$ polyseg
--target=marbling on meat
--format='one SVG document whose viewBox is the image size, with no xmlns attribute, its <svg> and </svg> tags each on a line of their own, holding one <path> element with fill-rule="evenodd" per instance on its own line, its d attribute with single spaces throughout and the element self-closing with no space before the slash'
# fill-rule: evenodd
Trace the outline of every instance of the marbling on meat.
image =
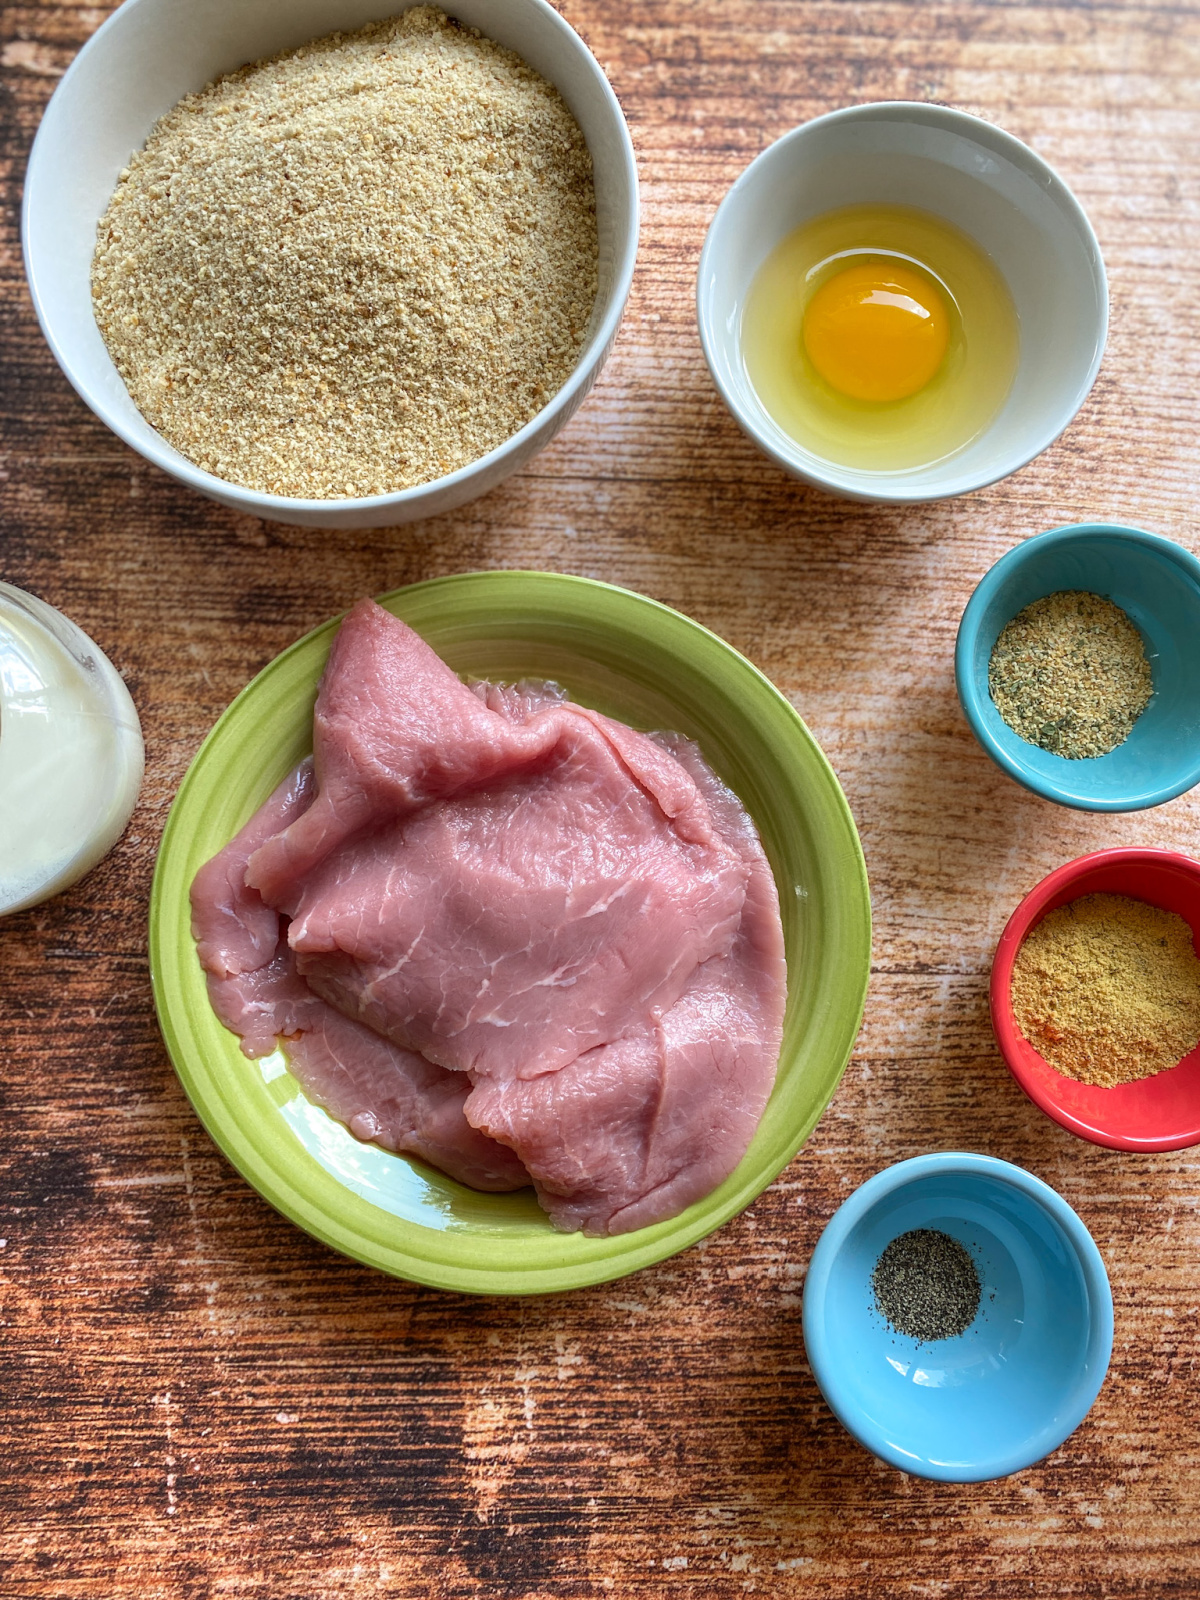
<svg viewBox="0 0 1200 1600">
<path fill-rule="evenodd" d="M 359 1136 L 418 1155 L 478 1188 L 501 1189 L 531 1181 L 557 1227 L 615 1234 L 673 1215 L 723 1181 L 744 1154 L 773 1085 L 786 987 L 780 921 L 773 879 L 747 813 L 685 740 L 653 739 L 567 701 L 549 687 L 466 686 L 409 627 L 369 600 L 350 612 L 335 641 L 315 709 L 313 767 L 294 774 L 232 843 L 199 873 L 193 887 L 195 930 L 217 1012 L 253 1055 L 267 1052 L 281 1035 L 301 1083 Z"/>
</svg>

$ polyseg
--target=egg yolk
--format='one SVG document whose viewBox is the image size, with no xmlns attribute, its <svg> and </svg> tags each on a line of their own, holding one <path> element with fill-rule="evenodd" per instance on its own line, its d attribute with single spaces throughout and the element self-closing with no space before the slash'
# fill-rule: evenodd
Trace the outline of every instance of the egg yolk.
<svg viewBox="0 0 1200 1600">
<path fill-rule="evenodd" d="M 921 390 L 940 369 L 949 341 L 949 317 L 943 297 L 925 276 L 900 264 L 874 262 L 847 267 L 826 281 L 814 294 L 805 311 L 802 337 L 808 356 L 823 379 L 841 393 L 859 400 L 880 402 L 904 399 Z"/>
</svg>

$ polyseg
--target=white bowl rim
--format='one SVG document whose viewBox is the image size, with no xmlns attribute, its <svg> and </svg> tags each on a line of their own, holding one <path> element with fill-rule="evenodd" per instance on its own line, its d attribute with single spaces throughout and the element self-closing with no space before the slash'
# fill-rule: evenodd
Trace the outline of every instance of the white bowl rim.
<svg viewBox="0 0 1200 1600">
<path fill-rule="evenodd" d="M 757 446 L 790 474 L 838 496 L 871 503 L 922 504 L 976 491 L 1014 474 L 1050 447 L 1072 422 L 1093 387 L 1107 344 L 1110 307 L 1106 272 L 1099 242 L 1089 218 L 1068 184 L 1052 166 L 1016 136 L 975 114 L 938 102 L 899 100 L 870 102 L 837 109 L 808 120 L 780 136 L 753 158 L 724 196 L 707 230 L 697 273 L 696 306 L 701 345 L 714 383 L 735 419 Z M 907 120 L 953 130 L 1010 160 L 1020 170 L 1051 192 L 1077 229 L 1094 261 L 1099 314 L 1095 350 L 1087 372 L 1078 385 L 1059 428 L 1034 449 L 993 470 L 938 491 L 890 489 L 866 492 L 857 481 L 852 486 L 834 469 L 823 473 L 806 458 L 803 464 L 765 438 L 738 398 L 721 379 L 715 357 L 715 344 L 705 304 L 704 286 L 719 227 L 741 191 L 752 182 L 755 171 L 780 146 L 800 142 L 817 129 L 847 121 L 884 121 L 901 112 Z"/>
<path fill-rule="evenodd" d="M 607 311 L 580 354 L 566 384 L 521 429 L 485 455 L 448 474 L 402 490 L 376 496 L 311 499 L 261 493 L 204 471 L 168 445 L 148 421 L 149 440 L 137 437 L 100 397 L 79 380 L 54 335 L 44 308 L 29 245 L 30 195 L 44 124 L 55 101 L 102 37 L 116 25 L 127 25 L 130 14 L 156 0 L 124 0 L 83 45 L 46 104 L 27 162 L 21 211 L 22 252 L 26 278 L 38 323 L 55 360 L 77 394 L 105 425 L 136 452 L 173 477 L 206 496 L 226 501 L 235 495 L 243 512 L 285 522 L 287 511 L 308 515 L 348 511 L 388 511 L 413 504 L 437 490 L 439 496 L 483 473 L 509 455 L 519 453 L 525 443 L 566 410 L 572 409 L 577 395 L 595 379 L 602 356 L 615 338 L 631 288 L 639 239 L 640 210 L 637 164 L 627 121 L 608 78 L 585 41 L 547 0 L 527 0 L 563 34 L 571 38 L 596 80 L 617 128 L 630 189 L 624 248 L 615 264 Z M 454 0 L 437 0 L 452 14 Z M 420 0 L 399 0 L 402 11 Z"/>
</svg>

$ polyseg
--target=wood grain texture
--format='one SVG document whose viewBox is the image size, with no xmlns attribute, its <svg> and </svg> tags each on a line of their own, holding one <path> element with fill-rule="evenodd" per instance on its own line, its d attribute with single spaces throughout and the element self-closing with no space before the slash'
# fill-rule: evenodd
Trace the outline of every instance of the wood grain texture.
<svg viewBox="0 0 1200 1600">
<path fill-rule="evenodd" d="M 70 3 L 0 7 L 0 571 L 75 617 L 120 665 L 141 708 L 149 750 L 146 788 L 128 835 L 109 860 L 67 896 L 0 924 L 2 1091 L 0 1594 L 4 1600 L 366 1600 L 558 1600 L 759 1594 L 820 1599 L 1195 1596 L 1200 1590 L 1200 1224 L 1196 1152 L 1134 1159 L 1074 1141 L 1023 1100 L 1001 1064 L 986 1021 L 986 974 L 1011 907 L 1048 869 L 1087 849 L 1128 842 L 1199 850 L 1200 799 L 1188 796 L 1141 817 L 1086 817 L 1043 804 L 1002 777 L 972 741 L 953 696 L 953 633 L 970 588 L 1005 548 L 1042 527 L 1092 517 L 1147 526 L 1200 550 L 1194 511 L 1200 444 L 1200 17 L 1187 5 L 917 0 L 567 0 L 564 9 L 607 68 L 631 122 L 644 188 L 644 231 L 634 294 L 610 366 L 579 416 L 527 472 L 463 511 L 405 530 L 336 535 L 254 523 L 195 498 L 129 453 L 76 400 L 39 336 L 23 282 L 17 233 L 21 173 L 41 108 L 73 53 L 107 12 Z M 693 1251 L 611 1287 L 538 1301 L 465 1300 L 384 1279 L 333 1255 L 271 1212 L 218 1155 L 189 1109 L 157 1035 L 146 968 L 145 908 L 156 845 L 170 800 L 202 737 L 237 690 L 278 650 L 359 595 L 447 572 L 511 565 L 579 572 L 643 590 L 693 615 L 752 657 L 799 706 L 838 770 L 863 833 L 877 916 L 874 975 L 863 1034 L 839 1093 L 797 1161 L 749 1212 Z M 693 279 L 704 230 L 725 188 L 760 147 L 798 121 L 845 103 L 903 96 L 977 109 L 1031 143 L 1069 179 L 1094 220 L 1111 274 L 1113 333 L 1095 392 L 1066 436 L 1027 469 L 996 488 L 942 506 L 895 511 L 839 503 L 789 481 L 739 434 L 708 382 L 693 322 Z M 855 1446 L 824 1407 L 805 1363 L 799 1320 L 804 1268 L 824 1224 L 849 1190 L 886 1163 L 939 1147 L 977 1149 L 1019 1162 L 1061 1190 L 1092 1229 L 1113 1277 L 1117 1338 L 1110 1377 L 1089 1419 L 1047 1463 L 1004 1482 L 967 1488 L 931 1485 L 885 1468 Z"/>
</svg>

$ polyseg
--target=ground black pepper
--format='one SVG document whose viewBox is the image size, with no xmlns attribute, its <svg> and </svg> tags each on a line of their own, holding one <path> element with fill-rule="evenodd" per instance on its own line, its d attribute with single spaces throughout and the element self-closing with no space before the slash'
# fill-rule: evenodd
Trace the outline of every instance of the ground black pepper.
<svg viewBox="0 0 1200 1600">
<path fill-rule="evenodd" d="M 969 1327 L 978 1309 L 982 1292 L 978 1272 L 972 1257 L 963 1245 L 942 1231 L 917 1228 L 893 1239 L 881 1254 L 871 1277 L 877 1308 L 896 1332 L 924 1343 L 958 1336 Z"/>
</svg>

